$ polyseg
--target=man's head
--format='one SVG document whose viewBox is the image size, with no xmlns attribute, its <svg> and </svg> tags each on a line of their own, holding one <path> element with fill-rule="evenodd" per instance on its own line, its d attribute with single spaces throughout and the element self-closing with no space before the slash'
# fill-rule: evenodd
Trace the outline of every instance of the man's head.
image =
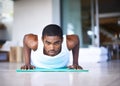
<svg viewBox="0 0 120 86">
<path fill-rule="evenodd" d="M 59 26 L 54 24 L 49 24 L 51 25 L 47 25 L 43 30 L 42 34 L 42 38 L 44 46 L 44 54 L 51 56 L 54 56 L 58 54 L 59 52 L 60 54 L 61 48 L 61 47 L 63 39 L 63 34 L 62 30 Z"/>
</svg>

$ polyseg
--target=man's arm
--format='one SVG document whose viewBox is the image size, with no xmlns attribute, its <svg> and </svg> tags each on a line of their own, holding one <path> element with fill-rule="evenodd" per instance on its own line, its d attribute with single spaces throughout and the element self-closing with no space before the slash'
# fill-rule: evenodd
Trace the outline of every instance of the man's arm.
<svg viewBox="0 0 120 86">
<path fill-rule="evenodd" d="M 31 56 L 30 58 L 31 54 L 31 50 L 36 50 L 37 48 L 37 36 L 32 34 L 28 34 L 24 36 L 23 43 L 23 54 L 25 61 L 25 65 L 22 66 L 21 69 L 31 69 L 35 68 L 35 67 L 31 65 Z"/>
<path fill-rule="evenodd" d="M 79 52 L 79 37 L 76 35 L 67 35 L 67 46 L 69 50 L 72 50 L 73 58 L 73 65 L 67 67 L 70 67 L 68 68 L 78 69 L 82 69 L 81 65 L 80 67 L 78 62 Z"/>
</svg>

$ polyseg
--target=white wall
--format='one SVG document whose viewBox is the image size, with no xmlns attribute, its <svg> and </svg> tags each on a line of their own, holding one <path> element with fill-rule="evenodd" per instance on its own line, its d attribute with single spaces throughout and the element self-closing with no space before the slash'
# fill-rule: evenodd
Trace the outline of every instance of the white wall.
<svg viewBox="0 0 120 86">
<path fill-rule="evenodd" d="M 52 11 L 53 13 L 52 7 L 53 9 L 52 4 L 52 0 L 17 0 L 19 1 L 15 1 L 14 6 L 14 22 L 12 36 L 12 40 L 15 41 L 19 42 L 20 45 L 22 45 L 23 37 L 25 34 L 30 33 L 41 34 L 43 28 L 48 24 L 53 23 L 52 16 L 53 16 Z M 59 21 L 59 18 L 58 19 Z"/>
</svg>

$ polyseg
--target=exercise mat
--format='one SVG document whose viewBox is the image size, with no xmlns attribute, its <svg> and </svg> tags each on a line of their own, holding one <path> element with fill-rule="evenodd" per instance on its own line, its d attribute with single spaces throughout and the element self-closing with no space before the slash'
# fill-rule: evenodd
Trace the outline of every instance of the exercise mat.
<svg viewBox="0 0 120 86">
<path fill-rule="evenodd" d="M 78 70 L 75 69 L 63 68 L 50 69 L 38 68 L 34 68 L 36 69 L 31 69 L 25 70 L 21 69 L 17 69 L 16 72 L 88 72 L 88 70 L 80 69 L 81 70 L 77 69 Z"/>
</svg>

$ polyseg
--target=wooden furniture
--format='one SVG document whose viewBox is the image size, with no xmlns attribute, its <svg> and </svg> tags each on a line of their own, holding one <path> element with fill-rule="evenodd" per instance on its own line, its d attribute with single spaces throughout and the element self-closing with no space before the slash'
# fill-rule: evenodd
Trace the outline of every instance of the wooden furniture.
<svg viewBox="0 0 120 86">
<path fill-rule="evenodd" d="M 10 55 L 9 62 L 23 62 L 23 48 L 19 46 L 13 46 L 11 47 L 10 48 Z"/>
</svg>

